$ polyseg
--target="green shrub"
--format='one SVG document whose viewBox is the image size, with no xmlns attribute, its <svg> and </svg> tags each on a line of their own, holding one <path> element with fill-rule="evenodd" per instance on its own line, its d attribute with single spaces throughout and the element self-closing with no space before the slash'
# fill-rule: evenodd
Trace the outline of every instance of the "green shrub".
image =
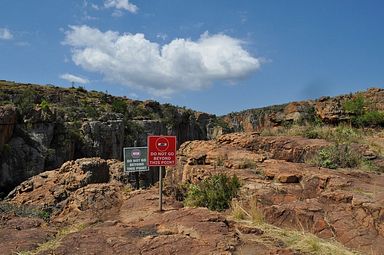
<svg viewBox="0 0 384 255">
<path fill-rule="evenodd" d="M 126 101 L 125 101 L 121 99 L 117 99 L 112 102 L 112 111 L 118 113 L 125 114 L 127 111 L 127 105 Z"/>
<path fill-rule="evenodd" d="M 233 130 L 230 127 L 228 122 L 227 122 L 222 118 L 218 117 L 214 117 L 212 121 L 212 125 L 215 127 L 217 126 L 222 128 L 223 132 L 225 133 L 229 133 Z"/>
<path fill-rule="evenodd" d="M 302 124 L 300 125 L 307 124 L 308 124 L 312 126 L 321 126 L 324 124 L 322 120 L 319 115 L 317 115 L 315 107 L 312 106 L 312 107 L 305 108 L 304 112 L 306 117 L 299 119 L 297 124 Z"/>
<path fill-rule="evenodd" d="M 361 135 L 357 129 L 343 125 L 339 125 L 330 135 L 329 140 L 338 143 L 347 143 L 356 142 L 361 136 Z"/>
<path fill-rule="evenodd" d="M 373 127 L 378 126 L 384 126 L 384 112 L 378 111 L 376 107 L 370 102 L 366 102 L 362 96 L 355 97 L 357 98 L 349 100 L 344 103 L 343 107 L 345 111 L 352 115 L 351 118 L 351 124 L 360 127 L 369 126 Z"/>
<path fill-rule="evenodd" d="M 16 104 L 21 115 L 25 115 L 29 113 L 33 110 L 34 106 L 34 99 L 35 93 L 34 91 L 30 89 L 27 89 L 23 91 L 19 99 Z"/>
<path fill-rule="evenodd" d="M 384 126 L 384 112 L 374 111 L 368 111 L 370 112 L 366 112 L 362 115 L 357 118 L 357 123 L 361 125 L 362 126 Z"/>
<path fill-rule="evenodd" d="M 352 99 L 348 100 L 344 102 L 343 107 L 345 111 L 350 113 L 356 116 L 359 116 L 363 114 L 364 112 L 365 101 L 363 96 L 362 95 L 358 95 L 358 96 Z"/>
<path fill-rule="evenodd" d="M 339 167 L 346 168 L 353 168 L 359 166 L 362 162 L 362 158 L 358 152 L 353 149 L 350 145 L 346 144 L 336 144 L 322 149 L 315 155 L 311 158 L 307 160 L 307 163 L 321 167 L 335 169 Z"/>
<path fill-rule="evenodd" d="M 307 128 L 306 128 L 303 133 L 303 135 L 305 138 L 312 139 L 317 139 L 322 138 L 320 133 L 319 133 L 318 129 L 315 128 L 311 126 Z"/>
<path fill-rule="evenodd" d="M 338 166 L 334 157 L 334 147 L 328 147 L 330 148 L 325 148 L 320 150 L 318 153 L 317 158 L 316 157 L 317 162 L 316 162 L 318 166 L 332 169 L 336 169 L 337 167 Z"/>
<path fill-rule="evenodd" d="M 96 109 L 96 107 L 90 105 L 86 105 L 84 108 L 85 112 L 87 117 L 91 118 L 95 118 L 99 116 L 99 112 Z"/>
<path fill-rule="evenodd" d="M 364 170 L 368 172 L 384 173 L 384 167 L 378 165 L 373 161 L 364 159 L 362 162 L 361 167 Z"/>
<path fill-rule="evenodd" d="M 198 207 L 196 206 L 206 207 L 212 210 L 221 211 L 229 208 L 232 198 L 237 195 L 240 187 L 240 183 L 238 177 L 235 175 L 231 177 L 231 178 L 224 174 L 218 174 L 204 180 L 200 183 L 196 185 L 192 184 L 189 186 L 186 197 L 184 201 L 185 205 L 189 206 Z"/>
<path fill-rule="evenodd" d="M 40 106 L 43 112 L 44 110 L 45 112 L 49 110 L 49 104 L 44 98 L 40 104 Z"/>
<path fill-rule="evenodd" d="M 167 103 L 161 106 L 162 110 L 162 116 L 161 114 L 162 120 L 162 121 L 166 126 L 169 130 L 170 128 L 172 129 L 176 127 L 178 123 L 177 122 L 179 113 L 177 107 L 174 106 Z"/>
</svg>

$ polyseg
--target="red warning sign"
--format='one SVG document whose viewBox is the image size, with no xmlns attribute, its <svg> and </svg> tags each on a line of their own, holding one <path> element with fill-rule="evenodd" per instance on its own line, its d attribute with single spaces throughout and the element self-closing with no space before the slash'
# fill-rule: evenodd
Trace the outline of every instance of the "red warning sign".
<svg viewBox="0 0 384 255">
<path fill-rule="evenodd" d="M 176 165 L 176 136 L 148 136 L 147 141 L 148 149 L 147 166 L 172 166 Z"/>
</svg>

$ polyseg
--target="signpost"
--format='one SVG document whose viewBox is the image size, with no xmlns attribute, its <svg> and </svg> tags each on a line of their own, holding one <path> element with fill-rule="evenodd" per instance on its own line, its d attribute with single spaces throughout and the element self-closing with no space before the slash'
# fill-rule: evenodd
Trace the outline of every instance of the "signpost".
<svg viewBox="0 0 384 255">
<path fill-rule="evenodd" d="M 159 166 L 159 210 L 162 211 L 162 170 L 166 171 L 165 170 L 165 166 L 172 166 L 176 165 L 176 136 L 148 136 L 147 140 L 148 150 L 148 166 Z"/>
<path fill-rule="evenodd" d="M 126 147 L 128 148 L 124 148 L 124 171 L 125 173 L 136 172 L 148 171 L 147 160 L 147 147 Z"/>
</svg>

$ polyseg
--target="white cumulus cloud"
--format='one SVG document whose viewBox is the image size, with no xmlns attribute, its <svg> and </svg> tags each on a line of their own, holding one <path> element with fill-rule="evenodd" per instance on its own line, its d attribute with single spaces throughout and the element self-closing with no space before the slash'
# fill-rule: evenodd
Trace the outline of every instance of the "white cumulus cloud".
<svg viewBox="0 0 384 255">
<path fill-rule="evenodd" d="M 67 81 L 77 83 L 84 84 L 89 83 L 89 80 L 85 78 L 84 78 L 74 75 L 67 73 L 60 75 L 60 78 Z"/>
<path fill-rule="evenodd" d="M 0 28 L 0 39 L 6 40 L 10 40 L 13 39 L 13 35 L 10 31 L 9 29 L 5 28 Z"/>
<path fill-rule="evenodd" d="M 105 0 L 104 5 L 107 8 L 113 8 L 120 9 L 128 11 L 132 13 L 136 13 L 138 11 L 138 7 L 134 4 L 130 3 L 129 0 Z"/>
<path fill-rule="evenodd" d="M 72 59 L 75 64 L 89 71 L 100 73 L 108 81 L 147 91 L 155 95 L 168 96 L 177 91 L 190 90 L 197 90 L 205 88 L 217 80 L 236 81 L 259 69 L 262 60 L 252 56 L 243 48 L 243 41 L 223 34 L 210 35 L 206 32 L 196 41 L 180 38 L 172 40 L 169 44 L 161 45 L 147 40 L 143 34 L 122 34 L 112 31 L 105 32 L 83 25 L 85 26 L 71 26 L 70 30 L 66 32 L 64 44 L 69 45 L 72 51 Z"/>
</svg>

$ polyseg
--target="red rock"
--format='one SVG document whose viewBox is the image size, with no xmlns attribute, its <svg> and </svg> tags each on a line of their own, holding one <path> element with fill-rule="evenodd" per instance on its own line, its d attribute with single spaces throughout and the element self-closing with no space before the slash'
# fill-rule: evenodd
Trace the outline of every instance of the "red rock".
<svg viewBox="0 0 384 255">
<path fill-rule="evenodd" d="M 299 176 L 292 174 L 281 174 L 276 178 L 280 181 L 278 182 L 285 183 L 299 183 L 301 178 L 301 176 Z"/>
</svg>

